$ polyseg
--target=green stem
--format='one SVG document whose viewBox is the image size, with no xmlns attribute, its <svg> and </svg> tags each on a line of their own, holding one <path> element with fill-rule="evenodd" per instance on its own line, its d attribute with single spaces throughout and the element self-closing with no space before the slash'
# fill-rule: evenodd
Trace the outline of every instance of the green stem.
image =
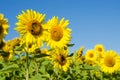
<svg viewBox="0 0 120 80">
<path fill-rule="evenodd" d="M 28 52 L 26 52 L 26 80 L 29 80 L 29 65 L 28 61 L 29 59 Z"/>
<path fill-rule="evenodd" d="M 35 66 L 36 74 L 38 74 L 38 66 L 35 58 L 34 57 L 34 62 Z"/>
</svg>

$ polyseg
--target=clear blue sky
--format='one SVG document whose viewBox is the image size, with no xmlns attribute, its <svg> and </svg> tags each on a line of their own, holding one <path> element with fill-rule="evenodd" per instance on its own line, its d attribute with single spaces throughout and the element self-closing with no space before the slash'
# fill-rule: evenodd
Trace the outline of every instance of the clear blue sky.
<svg viewBox="0 0 120 80">
<path fill-rule="evenodd" d="M 58 16 L 60 18 L 64 17 L 70 21 L 69 27 L 72 29 L 72 38 L 71 43 L 73 43 L 76 45 L 70 49 L 73 50 L 77 50 L 81 45 L 85 46 L 85 49 L 92 49 L 94 46 L 95 45 L 99 43 L 103 44 L 106 48 L 108 51 L 108 49 L 112 49 L 116 51 L 120 54 L 120 35 L 119 37 L 120 31 L 120 0 L 1 0 L 0 5 L 0 13 L 2 13 L 4 14 L 6 18 L 8 18 L 10 26 L 9 30 L 9 34 L 6 36 L 6 40 L 11 39 L 18 36 L 17 32 L 15 31 L 14 30 L 15 24 L 17 21 L 16 16 L 21 13 L 22 10 L 31 9 L 35 10 L 44 14 L 46 14 L 46 21 L 54 16 Z"/>
</svg>

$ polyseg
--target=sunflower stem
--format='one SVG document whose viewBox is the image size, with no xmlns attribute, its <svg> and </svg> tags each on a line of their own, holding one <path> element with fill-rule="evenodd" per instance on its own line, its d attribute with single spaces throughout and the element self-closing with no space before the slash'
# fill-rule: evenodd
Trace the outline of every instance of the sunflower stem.
<svg viewBox="0 0 120 80">
<path fill-rule="evenodd" d="M 34 62 L 36 73 L 37 75 L 38 73 L 38 65 L 35 58 L 34 57 Z"/>
<path fill-rule="evenodd" d="M 26 52 L 26 80 L 29 80 L 29 65 L 28 61 L 29 59 L 28 52 Z"/>
</svg>

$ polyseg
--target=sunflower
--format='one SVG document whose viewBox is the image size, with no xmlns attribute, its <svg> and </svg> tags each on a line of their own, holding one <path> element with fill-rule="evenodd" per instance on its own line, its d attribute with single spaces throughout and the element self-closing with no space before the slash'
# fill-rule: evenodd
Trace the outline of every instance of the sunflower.
<svg viewBox="0 0 120 80">
<path fill-rule="evenodd" d="M 69 21 L 68 20 L 64 20 L 64 18 L 61 19 L 59 23 L 58 18 L 59 17 L 55 17 L 55 16 L 44 25 L 48 30 L 47 42 L 47 46 L 51 46 L 49 47 L 54 48 L 59 47 L 59 48 L 63 47 L 70 42 L 71 36 L 70 37 L 71 31 L 71 29 L 67 28 L 67 27 L 69 23 Z"/>
<path fill-rule="evenodd" d="M 11 40 L 8 40 L 7 45 L 9 45 L 9 46 L 11 50 L 15 48 L 15 46 L 19 46 L 20 44 L 20 39 L 19 38 L 15 38 Z"/>
<path fill-rule="evenodd" d="M 54 63 L 54 67 L 64 71 L 67 71 L 71 63 L 72 62 L 70 57 L 68 57 L 68 50 L 60 49 L 56 49 L 54 53 L 53 54 Z"/>
<path fill-rule="evenodd" d="M 11 59 L 13 55 L 13 53 L 15 46 L 19 46 L 20 44 L 20 39 L 19 38 L 15 38 L 11 40 L 6 41 L 8 42 L 3 41 L 3 47 L 2 45 L 1 49 L 4 53 L 3 52 L 2 56 L 4 59 L 5 60 Z"/>
<path fill-rule="evenodd" d="M 95 63 L 96 63 L 97 58 L 96 54 L 94 50 L 87 50 L 86 54 L 85 55 L 85 59 L 86 63 L 87 63 L 91 65 Z"/>
<path fill-rule="evenodd" d="M 13 56 L 13 48 L 8 41 L 6 44 L 5 42 L 5 44 L 2 48 L 3 53 L 1 55 L 4 60 L 8 60 L 12 58 Z"/>
<path fill-rule="evenodd" d="M 99 58 L 102 58 L 104 55 L 105 48 L 104 47 L 102 44 L 98 44 L 95 46 L 95 50 L 98 55 Z"/>
<path fill-rule="evenodd" d="M 76 56 L 77 60 L 81 62 L 82 60 L 83 62 L 84 57 L 82 56 L 84 48 L 82 45 L 82 48 L 81 46 L 77 52 L 77 55 Z"/>
<path fill-rule="evenodd" d="M 110 50 L 106 52 L 104 58 L 103 57 L 100 61 L 100 65 L 101 69 L 103 72 L 112 74 L 114 72 L 119 70 L 120 64 L 120 58 L 117 53 L 118 52 L 112 51 L 114 50 Z"/>
<path fill-rule="evenodd" d="M 8 29 L 9 25 L 8 24 L 8 20 L 4 18 L 4 15 L 2 14 L 0 14 L 0 44 L 3 38 L 4 38 L 7 33 L 8 35 Z"/>
<path fill-rule="evenodd" d="M 45 17 L 45 13 L 44 15 L 38 12 L 31 10 L 27 10 L 26 12 L 22 11 L 22 14 L 21 14 L 17 16 L 18 22 L 16 24 L 15 30 L 17 30 L 20 34 L 22 38 L 22 42 L 26 44 L 26 46 L 29 46 L 29 44 L 32 45 L 30 44 L 35 44 L 39 46 L 42 46 L 43 45 L 44 37 L 45 30 L 43 26 L 42 25 L 43 22 Z"/>
</svg>

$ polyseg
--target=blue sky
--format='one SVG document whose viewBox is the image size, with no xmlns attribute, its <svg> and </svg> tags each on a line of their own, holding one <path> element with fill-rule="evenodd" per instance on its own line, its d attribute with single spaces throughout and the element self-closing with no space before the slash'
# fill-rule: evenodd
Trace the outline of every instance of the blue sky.
<svg viewBox="0 0 120 80">
<path fill-rule="evenodd" d="M 6 18 L 8 18 L 10 26 L 9 30 L 9 34 L 7 35 L 5 39 L 7 40 L 9 39 L 13 39 L 14 37 L 18 37 L 18 33 L 15 31 L 14 30 L 15 24 L 17 21 L 16 16 L 21 13 L 22 10 L 32 9 L 42 13 L 45 14 L 46 14 L 46 21 L 54 16 L 58 16 L 61 19 L 63 16 L 66 20 L 67 18 L 70 22 L 70 23 L 68 27 L 72 29 L 72 38 L 71 43 L 72 43 L 76 44 L 71 48 L 70 48 L 72 51 L 77 50 L 80 46 L 84 46 L 86 50 L 87 49 L 91 49 L 95 47 L 93 46 L 100 43 L 104 45 L 107 50 L 112 49 L 120 53 L 120 36 L 119 38 L 120 30 L 120 0 L 9 0 L 1 0 L 0 5 L 0 13 L 2 13 L 4 14 Z"/>
</svg>

